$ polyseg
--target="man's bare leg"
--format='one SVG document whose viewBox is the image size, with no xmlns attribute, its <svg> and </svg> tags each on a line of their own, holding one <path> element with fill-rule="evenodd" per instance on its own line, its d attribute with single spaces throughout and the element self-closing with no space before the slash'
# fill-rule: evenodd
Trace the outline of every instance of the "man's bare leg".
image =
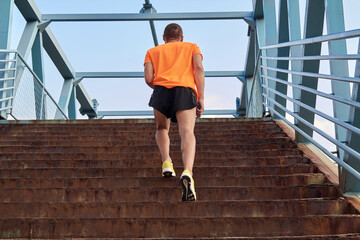
<svg viewBox="0 0 360 240">
<path fill-rule="evenodd" d="M 156 125 L 156 134 L 155 136 L 157 144 L 161 154 L 162 160 L 162 162 L 167 161 L 171 162 L 172 164 L 172 161 L 169 154 L 170 148 L 169 127 L 170 129 L 170 119 L 166 119 L 168 118 L 160 112 L 155 109 L 154 110 L 154 114 Z"/>
<path fill-rule="evenodd" d="M 195 156 L 196 143 L 196 139 L 194 134 L 194 130 L 196 117 L 196 108 L 192 108 L 194 109 L 187 110 L 183 110 L 176 112 L 177 121 L 178 121 L 179 132 L 181 139 L 181 147 L 184 170 L 188 170 L 191 174 L 192 176 L 193 172 L 193 168 Z"/>
</svg>

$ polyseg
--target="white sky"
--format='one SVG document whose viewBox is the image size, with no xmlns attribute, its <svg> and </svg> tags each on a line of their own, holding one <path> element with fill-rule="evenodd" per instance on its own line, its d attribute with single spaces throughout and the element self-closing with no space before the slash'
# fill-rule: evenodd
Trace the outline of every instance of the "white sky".
<svg viewBox="0 0 360 240">
<path fill-rule="evenodd" d="M 87 71 L 143 71 L 143 62 L 146 51 L 153 46 L 152 36 L 148 22 L 85 22 L 59 23 L 53 22 L 50 26 L 53 32 L 75 70 L 80 72 Z M 195 42 L 199 45 L 204 57 L 204 64 L 205 70 L 243 70 L 246 56 L 247 40 L 247 24 L 240 20 L 236 21 L 177 21 L 184 29 L 184 41 Z M 96 98 L 100 104 L 98 110 L 150 110 L 147 104 L 152 90 L 145 84 L 143 79 L 84 79 L 83 82 L 91 98 Z M 103 1 L 93 0 L 68 0 L 56 1 L 34 0 L 42 13 L 106 13 L 110 12 L 129 13 L 138 13 L 144 1 L 140 0 L 130 0 L 126 1 L 110 0 Z M 187 1 L 151 0 L 158 12 L 226 11 L 251 11 L 252 7 L 251 1 L 240 1 L 236 0 L 228 1 Z M 241 94 L 241 82 L 235 78 L 208 78 L 206 85 L 206 109 L 235 109 L 235 98 Z M 45 68 L 46 83 L 56 99 L 58 99 L 63 80 L 47 56 L 46 55 Z M 23 28 L 24 22 L 21 15 L 15 9 L 14 18 L 14 26 L 12 48 L 16 48 L 19 39 Z M 155 22 L 159 43 L 163 44 L 162 37 L 163 28 L 170 22 L 164 21 Z"/>
</svg>

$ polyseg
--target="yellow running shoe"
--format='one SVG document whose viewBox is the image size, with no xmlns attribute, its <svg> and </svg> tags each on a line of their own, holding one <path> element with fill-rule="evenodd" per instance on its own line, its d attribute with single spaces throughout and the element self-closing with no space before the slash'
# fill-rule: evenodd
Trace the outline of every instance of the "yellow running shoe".
<svg viewBox="0 0 360 240">
<path fill-rule="evenodd" d="M 168 161 L 164 161 L 162 165 L 162 175 L 165 177 L 175 177 L 176 175 L 175 170 L 174 172 L 173 164 Z"/>
<path fill-rule="evenodd" d="M 195 186 L 194 181 L 189 171 L 188 170 L 184 170 L 180 178 L 180 180 L 182 188 L 182 201 L 196 201 L 197 198 L 196 197 Z"/>
</svg>

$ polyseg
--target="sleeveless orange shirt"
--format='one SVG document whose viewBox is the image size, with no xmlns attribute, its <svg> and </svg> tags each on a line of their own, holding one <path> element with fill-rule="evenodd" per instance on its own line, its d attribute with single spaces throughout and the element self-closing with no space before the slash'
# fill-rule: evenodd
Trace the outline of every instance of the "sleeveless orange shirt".
<svg viewBox="0 0 360 240">
<path fill-rule="evenodd" d="M 199 48 L 196 44 L 187 42 L 170 42 L 150 49 L 146 53 L 144 64 L 148 62 L 152 63 L 154 70 L 155 77 L 153 84 L 163 86 L 167 88 L 180 87 L 178 86 L 191 88 L 197 94 L 194 74 L 193 71 L 193 56 L 197 54 L 202 54 Z"/>
</svg>

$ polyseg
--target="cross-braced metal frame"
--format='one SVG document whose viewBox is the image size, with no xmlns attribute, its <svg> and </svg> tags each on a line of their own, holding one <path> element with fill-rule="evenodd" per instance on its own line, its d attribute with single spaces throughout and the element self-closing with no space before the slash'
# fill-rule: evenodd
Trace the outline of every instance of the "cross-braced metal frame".
<svg viewBox="0 0 360 240">
<path fill-rule="evenodd" d="M 360 30 L 345 32 L 343 4 L 342 0 L 307 0 L 305 9 L 303 39 L 301 35 L 299 0 L 280 0 L 278 11 L 276 11 L 276 0 L 253 0 L 253 11 L 180 13 L 158 13 L 149 0 L 145 0 L 143 7 L 139 13 L 123 14 L 41 14 L 33 0 L 1 0 L 0 5 L 0 49 L 8 49 L 13 5 L 17 6 L 27 23 L 17 49 L 18 53 L 25 59 L 32 54 L 33 70 L 39 79 L 44 82 L 42 49 L 45 49 L 57 68 L 64 80 L 58 105 L 71 118 L 76 118 L 75 97 L 81 105 L 80 112 L 94 118 L 102 116 L 127 115 L 149 115 L 147 111 L 123 111 L 97 112 L 97 101 L 90 99 L 81 81 L 87 78 L 144 78 L 143 72 L 75 72 L 55 38 L 50 29 L 51 22 L 62 21 L 149 21 L 155 47 L 159 44 L 155 29 L 155 21 L 170 20 L 244 20 L 249 26 L 248 34 L 249 38 L 245 67 L 243 71 L 205 71 L 206 77 L 236 77 L 242 81 L 243 85 L 241 97 L 237 103 L 237 109 L 233 111 L 208 111 L 207 114 L 233 114 L 238 116 L 261 117 L 268 112 L 276 119 L 282 119 L 290 124 L 296 131 L 296 139 L 300 144 L 312 142 L 325 152 L 330 158 L 339 163 L 340 181 L 346 192 L 360 191 L 360 90 L 360 46 L 357 54 L 347 54 L 346 38 L 359 38 Z M 335 125 L 335 138 L 330 137 L 314 126 L 315 115 L 321 116 Z M 314 130 L 337 146 L 337 154 L 333 155 L 312 139 Z M 331 99 L 334 115 L 330 116 L 316 109 L 316 101 L 318 96 Z M 318 79 L 330 79 L 332 95 L 318 91 Z M 319 74 L 321 60 L 329 61 L 330 75 Z M 356 60 L 355 77 L 349 77 L 348 64 L 349 60 Z M 22 75 L 22 68 L 16 70 L 14 81 L 14 91 Z M 0 69 L 4 68 L 7 56 L 0 52 Z M 329 55 L 323 56 L 321 46 L 327 41 Z M 0 79 L 7 79 L 4 71 L 0 72 Z M 327 35 L 323 36 L 324 24 L 326 20 Z M 5 82 L 0 80 L 0 88 L 6 89 Z M 289 102 L 293 103 L 293 109 L 288 109 Z M 354 86 L 350 97 L 350 83 Z M 289 116 L 293 117 L 293 122 L 289 121 Z M 0 100 L 7 97 L 0 95 Z M 278 12 L 278 25 L 276 13 Z"/>
<path fill-rule="evenodd" d="M 31 52 L 34 66 L 34 71 L 43 82 L 43 67 L 42 46 L 46 51 L 51 59 L 64 79 L 64 83 L 61 92 L 59 101 L 59 105 L 68 115 L 70 119 L 76 118 L 75 105 L 75 97 L 81 105 L 80 114 L 87 114 L 89 118 L 93 118 L 112 115 L 151 115 L 149 111 L 135 112 L 124 112 L 118 111 L 102 112 L 98 113 L 97 108 L 97 101 L 91 100 L 81 82 L 85 78 L 144 78 L 143 72 L 75 72 L 68 59 L 53 35 L 49 26 L 51 22 L 60 21 L 149 21 L 155 47 L 158 43 L 158 39 L 155 30 L 154 21 L 169 20 L 208 20 L 241 19 L 252 18 L 252 12 L 214 12 L 208 13 L 204 12 L 198 13 L 157 13 L 149 0 L 146 0 L 140 13 L 124 14 L 41 14 L 33 0 L 4 0 L 1 7 L 8 15 L 1 15 L 7 23 L 9 30 L 2 34 L 2 38 L 6 39 L 0 47 L 6 49 L 9 47 L 9 42 L 12 8 L 15 3 L 27 22 L 26 26 L 17 49 L 20 55 L 26 60 Z M 243 71 L 205 71 L 206 77 L 237 77 L 243 81 Z M 220 110 L 218 111 L 206 111 L 205 114 L 231 114 L 235 115 L 236 111 L 230 111 Z M 21 69 L 17 74 L 15 82 L 18 82 L 22 74 Z"/>
</svg>

